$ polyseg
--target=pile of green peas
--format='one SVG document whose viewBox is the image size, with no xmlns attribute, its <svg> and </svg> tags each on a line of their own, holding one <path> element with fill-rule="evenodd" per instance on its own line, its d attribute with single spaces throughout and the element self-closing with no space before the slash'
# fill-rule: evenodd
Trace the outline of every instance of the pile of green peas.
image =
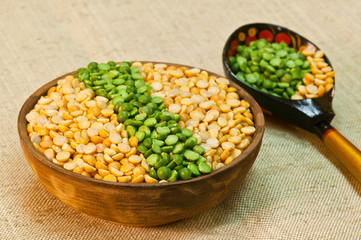
<svg viewBox="0 0 361 240">
<path fill-rule="evenodd" d="M 152 97 L 150 93 L 152 87 L 143 80 L 138 67 L 131 67 L 131 62 L 122 62 L 117 64 L 111 60 L 107 63 L 90 62 L 87 67 L 78 69 L 76 77 L 86 84 L 85 86 L 94 90 L 95 95 L 105 97 L 111 100 L 108 103 L 113 105 L 118 117 L 118 121 L 124 124 L 126 130 L 129 138 L 135 136 L 138 140 L 137 151 L 143 154 L 150 168 L 149 175 L 157 180 L 177 181 L 178 179 L 187 180 L 191 178 L 210 173 L 212 168 L 206 163 L 206 158 L 202 156 L 205 152 L 205 149 L 197 144 L 197 138 L 194 137 L 192 131 L 188 129 L 181 129 L 178 123 L 180 119 L 180 115 L 171 113 L 167 111 L 161 97 Z"/>
<path fill-rule="evenodd" d="M 311 72 L 310 63 L 303 54 L 290 47 L 285 43 L 270 43 L 263 39 L 252 41 L 249 46 L 239 45 L 236 49 L 236 56 L 230 56 L 229 61 L 232 71 L 236 74 L 237 78 L 249 85 L 257 89 L 281 98 L 290 99 L 297 91 L 297 86 L 303 84 L 302 80 L 305 74 Z"/>
</svg>

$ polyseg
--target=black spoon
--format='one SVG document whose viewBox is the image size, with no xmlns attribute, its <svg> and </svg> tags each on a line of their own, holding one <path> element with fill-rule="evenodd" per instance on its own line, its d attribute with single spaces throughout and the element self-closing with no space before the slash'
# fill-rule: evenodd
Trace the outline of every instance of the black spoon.
<svg viewBox="0 0 361 240">
<path fill-rule="evenodd" d="M 297 50 L 301 48 L 306 48 L 316 50 L 320 50 L 317 46 L 302 36 L 286 28 L 272 24 L 260 23 L 255 23 L 242 26 L 233 32 L 226 42 L 222 56 L 225 75 L 230 79 L 236 82 L 253 96 L 263 109 L 264 111 L 279 117 L 297 126 L 314 133 L 320 138 L 329 149 L 361 183 L 361 151 L 351 143 L 334 128 L 330 124 L 335 114 L 332 108 L 332 101 L 335 90 L 335 81 L 333 88 L 322 97 L 302 100 L 289 100 L 277 97 L 259 90 L 245 83 L 236 77 L 229 64 L 228 58 L 235 55 L 235 49 L 237 45 L 248 45 L 250 42 L 260 38 L 264 38 L 271 42 L 285 42 L 291 47 Z M 333 67 L 325 54 L 323 57 L 330 67 Z"/>
</svg>

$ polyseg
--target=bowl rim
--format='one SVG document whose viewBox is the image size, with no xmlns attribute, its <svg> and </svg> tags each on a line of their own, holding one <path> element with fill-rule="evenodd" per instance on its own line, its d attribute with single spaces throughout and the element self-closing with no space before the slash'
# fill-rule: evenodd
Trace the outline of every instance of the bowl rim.
<svg viewBox="0 0 361 240">
<path fill-rule="evenodd" d="M 237 157 L 230 163 L 208 174 L 199 176 L 188 180 L 179 180 L 174 182 L 156 183 L 123 183 L 106 181 L 87 177 L 67 170 L 49 160 L 33 146 L 28 135 L 26 127 L 27 123 L 26 119 L 27 109 L 33 109 L 33 108 L 40 97 L 45 95 L 49 88 L 56 85 L 57 81 L 64 78 L 69 75 L 75 75 L 76 71 L 66 73 L 48 82 L 40 87 L 29 96 L 20 109 L 17 122 L 17 127 L 20 140 L 22 144 L 36 160 L 47 167 L 57 171 L 57 172 L 80 181 L 113 188 L 141 188 L 158 189 L 172 186 L 185 185 L 208 180 L 214 176 L 230 169 L 242 161 L 256 149 L 258 145 L 262 143 L 262 139 L 264 134 L 265 122 L 264 116 L 260 106 L 254 98 L 236 82 L 221 75 L 201 68 L 198 68 L 202 71 L 208 71 L 209 76 L 213 76 L 225 78 L 240 88 L 237 91 L 241 98 L 250 103 L 250 108 L 254 118 L 254 122 L 256 130 L 253 136 L 253 139 L 248 147 Z M 141 61 L 128 61 L 134 63 L 135 62 L 159 64 L 165 64 L 169 66 L 197 68 L 193 66 L 169 62 L 149 61 Z M 255 121 L 256 117 L 255 112 L 257 112 L 257 121 Z M 31 106 L 26 106 L 31 103 Z"/>
<path fill-rule="evenodd" d="M 227 48 L 235 38 L 234 37 L 238 34 L 241 29 L 258 25 L 268 26 L 280 29 L 281 32 L 287 32 L 296 35 L 310 43 L 316 50 L 322 50 L 318 46 L 307 38 L 300 34 L 286 27 L 277 24 L 260 22 L 255 22 L 253 23 L 249 23 L 242 25 L 235 30 L 229 35 L 225 44 L 223 48 L 222 55 L 222 63 L 233 78 L 238 79 L 236 75 L 232 70 L 230 66 L 227 62 L 228 59 L 227 54 L 227 50 L 230 48 Z M 275 99 L 286 102 L 297 102 L 301 101 L 312 102 L 314 99 L 309 99 L 295 100 L 279 98 L 270 94 L 261 91 L 248 84 L 244 83 L 238 80 L 243 84 L 262 95 L 266 95 L 272 99 Z M 322 96 L 318 98 L 329 98 L 333 99 L 335 94 L 336 81 L 334 76 L 334 81 L 332 89 L 328 93 Z M 324 54 L 324 59 L 333 70 L 332 64 L 328 58 L 326 54 Z"/>
</svg>

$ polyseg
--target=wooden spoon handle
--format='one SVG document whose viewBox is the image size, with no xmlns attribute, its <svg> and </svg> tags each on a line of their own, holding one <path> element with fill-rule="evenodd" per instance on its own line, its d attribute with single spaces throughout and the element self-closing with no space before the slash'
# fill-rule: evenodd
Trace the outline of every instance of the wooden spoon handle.
<svg viewBox="0 0 361 240">
<path fill-rule="evenodd" d="M 313 129 L 315 134 L 319 136 L 319 137 L 327 147 L 339 160 L 351 173 L 360 183 L 361 181 L 361 151 L 349 141 L 340 133 L 332 126 L 328 122 L 320 121 Z"/>
<path fill-rule="evenodd" d="M 349 141 L 341 134 L 334 128 L 332 128 L 323 133 L 322 140 L 327 147 L 356 178 L 361 183 L 361 151 Z"/>
</svg>

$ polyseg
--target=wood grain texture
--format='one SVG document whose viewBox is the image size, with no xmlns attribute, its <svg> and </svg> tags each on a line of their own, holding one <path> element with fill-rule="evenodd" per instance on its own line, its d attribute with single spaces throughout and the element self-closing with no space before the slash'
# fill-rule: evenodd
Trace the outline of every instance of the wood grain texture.
<svg viewBox="0 0 361 240">
<path fill-rule="evenodd" d="M 85 177 L 66 170 L 50 161 L 33 147 L 26 130 L 26 115 L 34 106 L 39 98 L 44 95 L 50 87 L 56 85 L 57 81 L 68 75 L 74 75 L 76 72 L 71 72 L 55 79 L 40 88 L 29 97 L 22 107 L 18 116 L 18 131 L 22 148 L 28 162 L 38 179 L 51 194 L 69 206 L 83 213 L 117 223 L 135 226 L 153 226 L 165 224 L 193 216 L 212 208 L 223 200 L 231 193 L 237 189 L 246 176 L 257 156 L 261 146 L 265 123 L 263 114 L 258 104 L 248 93 L 232 81 L 230 85 L 236 88 L 240 97 L 250 103 L 256 129 L 253 140 L 247 149 L 231 163 L 209 174 L 186 181 L 181 181 L 158 184 L 142 183 L 138 184 L 126 183 L 114 183 Z M 165 63 L 179 67 L 184 65 Z M 221 76 L 208 71 L 210 75 Z"/>
</svg>

